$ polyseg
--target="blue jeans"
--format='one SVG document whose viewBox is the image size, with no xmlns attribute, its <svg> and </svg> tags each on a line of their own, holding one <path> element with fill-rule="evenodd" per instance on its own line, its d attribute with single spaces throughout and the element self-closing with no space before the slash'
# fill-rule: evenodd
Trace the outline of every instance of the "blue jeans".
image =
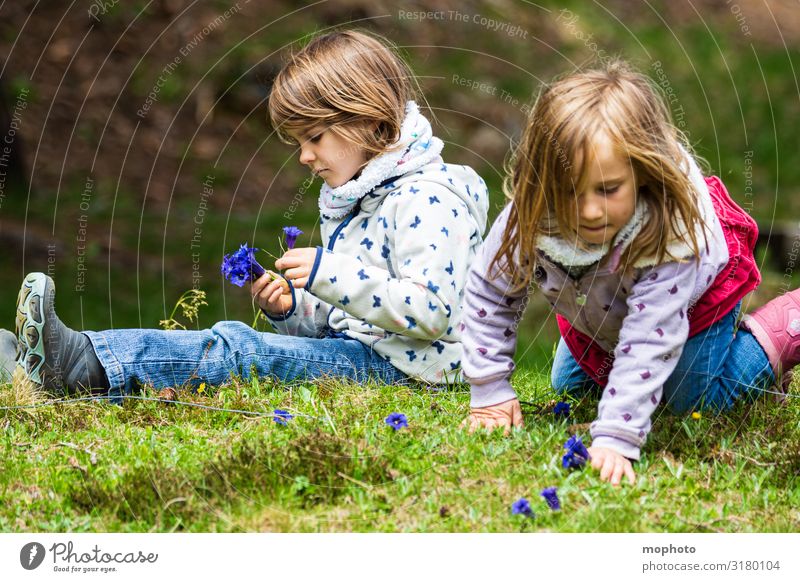
<svg viewBox="0 0 800 582">
<path fill-rule="evenodd" d="M 138 384 L 151 384 L 156 388 L 187 385 L 198 386 L 202 381 L 214 386 L 227 381 L 232 374 L 247 379 L 253 374 L 262 377 L 272 377 L 284 382 L 330 377 L 344 378 L 362 382 L 372 378 L 391 384 L 406 381 L 407 376 L 360 341 L 345 337 L 311 338 L 289 336 L 257 331 L 240 321 L 221 321 L 209 329 L 198 331 L 188 330 L 126 329 L 83 332 L 91 341 L 100 362 L 104 368 L 111 387 L 109 396 L 133 393 Z"/>
<path fill-rule="evenodd" d="M 728 314 L 704 331 L 688 339 L 675 369 L 664 385 L 662 400 L 674 414 L 683 414 L 695 410 L 712 410 L 718 412 L 728 410 L 739 400 L 751 401 L 775 383 L 775 378 L 767 357 L 760 345 L 751 333 L 744 329 L 734 330 L 741 305 L 740 301 Z M 557 348 L 552 371 L 552 383 L 556 393 L 578 395 L 599 387 L 580 367 L 561 338 Z"/>
</svg>

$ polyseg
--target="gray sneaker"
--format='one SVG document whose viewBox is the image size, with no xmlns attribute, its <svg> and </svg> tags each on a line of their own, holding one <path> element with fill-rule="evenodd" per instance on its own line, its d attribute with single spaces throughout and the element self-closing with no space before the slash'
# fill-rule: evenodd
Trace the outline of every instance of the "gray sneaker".
<svg viewBox="0 0 800 582">
<path fill-rule="evenodd" d="M 29 380 L 41 387 L 50 394 L 59 396 L 81 388 L 108 388 L 108 381 L 105 372 L 96 355 L 88 337 L 65 326 L 56 315 L 54 307 L 55 287 L 53 280 L 43 273 L 30 273 L 24 280 L 18 296 L 16 330 L 19 346 L 17 363 L 23 367 Z"/>
</svg>

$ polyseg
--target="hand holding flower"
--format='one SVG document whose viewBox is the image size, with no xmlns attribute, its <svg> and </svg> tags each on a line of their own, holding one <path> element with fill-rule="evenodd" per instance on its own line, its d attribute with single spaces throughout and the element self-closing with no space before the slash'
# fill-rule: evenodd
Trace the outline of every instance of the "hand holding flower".
<svg viewBox="0 0 800 582">
<path fill-rule="evenodd" d="M 275 266 L 279 270 L 284 271 L 284 277 L 296 288 L 300 289 L 305 288 L 314 265 L 316 258 L 317 248 L 295 248 L 287 251 L 281 258 L 276 261 Z"/>
<path fill-rule="evenodd" d="M 271 315 L 277 316 L 285 314 L 292 306 L 292 295 L 286 280 L 271 271 L 266 271 L 262 276 L 252 282 L 251 287 L 251 294 L 262 309 Z"/>
</svg>

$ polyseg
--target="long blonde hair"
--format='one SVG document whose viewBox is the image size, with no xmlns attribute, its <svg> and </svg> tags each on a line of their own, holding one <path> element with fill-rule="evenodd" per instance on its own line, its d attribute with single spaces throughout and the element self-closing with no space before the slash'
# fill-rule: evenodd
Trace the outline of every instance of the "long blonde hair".
<svg viewBox="0 0 800 582">
<path fill-rule="evenodd" d="M 272 124 L 282 141 L 292 144 L 298 144 L 287 132 L 298 135 L 330 129 L 334 133 L 361 148 L 371 157 L 387 151 L 399 137 L 407 101 L 415 98 L 414 78 L 409 68 L 386 38 L 356 30 L 343 30 L 315 37 L 300 51 L 292 55 L 276 77 L 270 94 L 268 109 Z"/>
<path fill-rule="evenodd" d="M 702 222 L 696 201 L 696 192 L 681 166 L 687 159 L 681 147 L 691 151 L 684 135 L 672 124 L 669 110 L 654 83 L 622 61 L 614 60 L 599 68 L 573 73 L 543 87 L 529 115 L 521 140 L 507 164 L 503 192 L 512 204 L 503 240 L 489 268 L 510 275 L 513 288 L 518 291 L 529 285 L 535 268 L 535 241 L 538 236 L 574 232 L 576 188 L 585 181 L 592 138 L 600 131 L 605 131 L 619 151 L 628 156 L 636 178 L 638 193 L 647 204 L 650 218 L 623 254 L 620 263 L 627 270 L 642 257 L 656 256 L 656 263 L 678 259 L 667 252 L 667 242 L 676 237 L 689 244 L 695 256 L 700 256 L 694 225 Z"/>
</svg>

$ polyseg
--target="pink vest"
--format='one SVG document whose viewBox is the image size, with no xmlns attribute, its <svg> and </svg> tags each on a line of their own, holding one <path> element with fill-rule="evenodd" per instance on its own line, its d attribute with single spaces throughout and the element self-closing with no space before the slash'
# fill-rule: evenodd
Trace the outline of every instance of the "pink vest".
<svg viewBox="0 0 800 582">
<path fill-rule="evenodd" d="M 714 207 L 721 224 L 727 244 L 730 258 L 726 267 L 717 277 L 710 287 L 687 312 L 690 327 L 689 338 L 708 328 L 730 312 L 741 299 L 760 284 L 761 278 L 753 253 L 759 231 L 754 220 L 732 200 L 721 180 L 715 176 L 705 178 Z M 606 386 L 611 368 L 607 363 L 614 358 L 613 353 L 609 354 L 588 336 L 573 328 L 569 321 L 560 315 L 556 315 L 560 333 L 573 356 L 584 371 L 601 386 Z"/>
</svg>

